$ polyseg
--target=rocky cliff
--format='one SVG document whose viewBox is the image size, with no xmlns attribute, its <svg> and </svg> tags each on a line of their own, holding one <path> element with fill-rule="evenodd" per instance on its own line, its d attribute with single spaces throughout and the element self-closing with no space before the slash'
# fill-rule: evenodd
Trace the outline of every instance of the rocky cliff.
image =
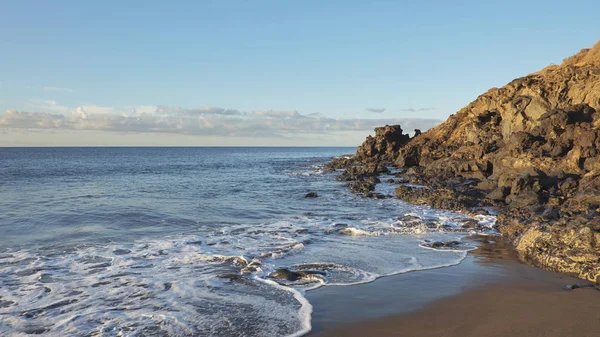
<svg viewBox="0 0 600 337">
<path fill-rule="evenodd" d="M 500 232 L 512 242 L 522 259 L 537 266 L 556 271 L 569 273 L 594 282 L 600 282 L 600 41 L 594 47 L 582 50 L 559 65 L 552 65 L 540 71 L 514 80 L 503 87 L 491 89 L 436 127 L 412 138 L 402 133 L 400 126 L 388 126 L 376 129 L 375 137 L 370 137 L 359 147 L 354 158 L 332 163 L 332 167 L 349 167 L 342 176 L 356 184 L 368 185 L 378 183 L 373 177 L 390 164 L 406 169 L 406 179 L 426 185 L 427 189 L 416 189 L 400 185 L 395 196 L 410 202 L 428 204 L 435 207 L 468 210 L 484 205 L 493 205 L 501 210 L 498 223 Z"/>
</svg>

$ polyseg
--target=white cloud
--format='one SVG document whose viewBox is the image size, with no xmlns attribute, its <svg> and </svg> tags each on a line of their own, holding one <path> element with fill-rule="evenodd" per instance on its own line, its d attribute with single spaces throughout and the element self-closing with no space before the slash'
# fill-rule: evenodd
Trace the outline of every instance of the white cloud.
<svg viewBox="0 0 600 337">
<path fill-rule="evenodd" d="M 369 112 L 378 113 L 382 113 L 387 109 L 383 108 L 366 108 L 365 110 Z"/>
<path fill-rule="evenodd" d="M 86 106 L 81 106 L 76 109 L 80 109 L 86 113 L 87 114 L 113 114 L 117 112 L 113 107 L 105 107 L 93 105 L 84 105 Z"/>
<path fill-rule="evenodd" d="M 198 109 L 193 109 L 185 110 L 191 115 L 195 115 L 193 114 L 202 115 L 222 115 L 229 116 L 242 115 L 242 113 L 237 110 L 233 109 L 226 109 L 218 107 L 209 106 L 205 106 Z"/>
<path fill-rule="evenodd" d="M 260 111 L 256 111 L 253 113 L 257 116 L 262 117 L 283 118 L 288 117 L 288 118 L 301 116 L 300 115 L 297 111 L 286 111 L 266 110 L 262 110 Z"/>
<path fill-rule="evenodd" d="M 155 113 L 157 111 L 158 107 L 156 106 L 137 106 L 132 109 L 132 113 L 135 114 L 151 113 Z"/>
<path fill-rule="evenodd" d="M 435 110 L 435 108 L 402 108 L 404 109 L 400 109 L 400 111 L 409 112 L 421 112 Z"/>
<path fill-rule="evenodd" d="M 158 106 L 155 110 L 156 113 L 170 115 L 184 115 L 193 116 L 214 115 L 233 116 L 244 115 L 244 113 L 234 109 L 228 109 L 217 107 L 209 106 L 205 106 L 200 108 L 192 109 L 185 109 L 178 106 L 168 107 L 170 106 Z"/>
<path fill-rule="evenodd" d="M 85 119 L 87 118 L 87 114 L 83 107 L 78 107 L 73 113 L 73 115 L 77 116 L 83 119 Z"/>
<path fill-rule="evenodd" d="M 295 110 L 262 110 L 248 113 L 233 109 L 208 106 L 192 109 L 163 106 L 138 106 L 128 112 L 110 107 L 87 105 L 71 108 L 59 104 L 55 101 L 34 101 L 35 110 L 44 112 L 33 112 L 8 110 L 0 115 L 0 126 L 7 128 L 22 129 L 59 130 L 81 130 L 126 133 L 154 133 L 223 137 L 253 137 L 280 138 L 309 137 L 309 135 L 332 135 L 347 132 L 370 132 L 376 127 L 387 124 L 401 124 L 404 130 L 420 129 L 425 130 L 439 123 L 439 120 L 409 118 L 399 119 L 387 118 L 369 119 L 330 118 L 319 114 L 302 114 Z"/>
<path fill-rule="evenodd" d="M 46 113 L 40 113 L 20 112 L 13 110 L 7 110 L 0 118 L 0 126 L 12 128 L 23 128 L 46 129 L 62 129 L 65 122 L 65 117 L 61 115 Z"/>
</svg>

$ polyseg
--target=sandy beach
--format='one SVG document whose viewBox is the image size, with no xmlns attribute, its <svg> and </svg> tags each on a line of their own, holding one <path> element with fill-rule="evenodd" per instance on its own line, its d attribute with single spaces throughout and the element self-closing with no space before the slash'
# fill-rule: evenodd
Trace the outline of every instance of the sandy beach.
<svg viewBox="0 0 600 337">
<path fill-rule="evenodd" d="M 512 251 L 500 243 L 494 242 L 490 237 L 491 243 L 485 243 L 458 266 L 382 278 L 372 283 L 353 287 L 326 287 L 307 294 L 314 307 L 312 336 L 449 336 L 599 336 L 597 323 L 600 318 L 600 292 L 593 288 L 588 288 L 587 282 L 564 275 L 548 272 L 520 263 Z M 571 285 L 580 285 L 579 289 L 567 290 Z"/>
</svg>

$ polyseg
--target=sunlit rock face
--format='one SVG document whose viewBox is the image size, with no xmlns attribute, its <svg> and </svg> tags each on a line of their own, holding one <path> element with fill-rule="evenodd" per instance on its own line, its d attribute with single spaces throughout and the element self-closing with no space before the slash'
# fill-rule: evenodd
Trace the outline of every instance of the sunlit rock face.
<svg viewBox="0 0 600 337">
<path fill-rule="evenodd" d="M 404 135 L 399 125 L 377 128 L 374 137 L 369 136 L 346 164 L 363 173 L 375 174 L 390 162 L 405 170 L 403 179 L 412 183 L 427 185 L 428 189 L 400 186 L 395 196 L 408 201 L 436 207 L 471 210 L 475 207 L 493 205 L 501 209 L 498 223 L 501 232 L 512 241 L 523 259 L 540 267 L 573 274 L 585 279 L 600 282 L 600 140 L 600 41 L 594 47 L 582 50 L 559 65 L 552 65 L 542 70 L 514 80 L 501 88 L 492 88 L 442 123 L 424 133 L 416 132 L 414 138 Z M 348 171 L 345 176 L 352 176 L 353 171 Z M 364 179 L 365 174 L 357 178 Z"/>
</svg>

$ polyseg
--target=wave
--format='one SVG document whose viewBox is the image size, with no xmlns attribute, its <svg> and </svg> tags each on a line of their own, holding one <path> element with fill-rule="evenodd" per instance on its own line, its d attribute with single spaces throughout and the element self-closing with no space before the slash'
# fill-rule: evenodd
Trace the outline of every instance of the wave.
<svg viewBox="0 0 600 337">
<path fill-rule="evenodd" d="M 244 225 L 223 225 L 219 229 L 197 235 L 179 235 L 156 239 L 144 239 L 126 244 L 101 244 L 78 247 L 65 251 L 59 246 L 34 249 L 4 249 L 0 254 L 0 334 L 97 335 L 158 336 L 163 335 L 211 335 L 300 336 L 310 331 L 312 307 L 304 296 L 304 292 L 325 286 L 347 286 L 371 282 L 381 277 L 459 264 L 473 247 L 463 243 L 462 238 L 472 233 L 493 233 L 494 216 L 471 216 L 416 207 L 412 212 L 395 217 L 348 219 L 323 216 L 302 216 L 256 226 Z M 274 273 L 283 269 L 300 276 L 294 279 L 278 279 Z M 433 242 L 454 242 L 459 242 L 446 249 L 427 245 Z M 468 220 L 475 221 L 477 226 L 465 229 L 463 223 Z"/>
</svg>

